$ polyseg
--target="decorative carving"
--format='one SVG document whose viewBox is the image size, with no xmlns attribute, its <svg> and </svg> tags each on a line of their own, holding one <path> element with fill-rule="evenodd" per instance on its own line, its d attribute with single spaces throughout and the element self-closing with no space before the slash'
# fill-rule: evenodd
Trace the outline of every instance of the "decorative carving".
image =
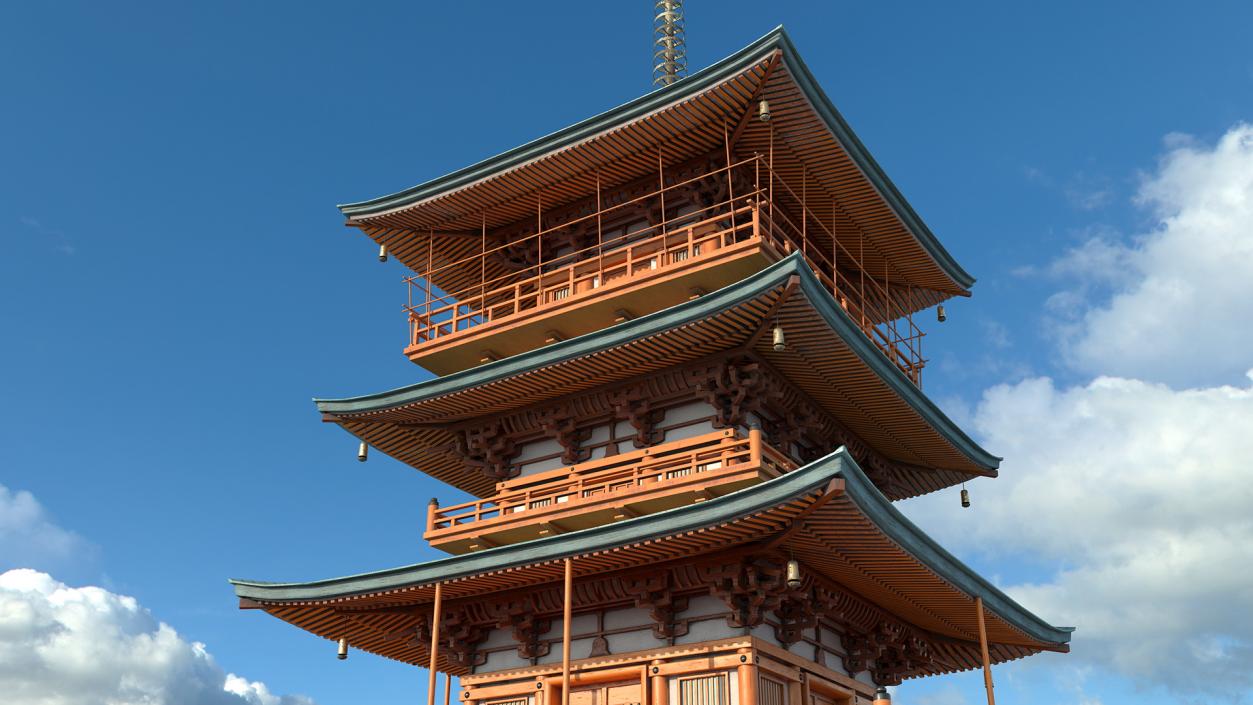
<svg viewBox="0 0 1253 705">
<path fill-rule="evenodd" d="M 486 655 L 478 652 L 477 648 L 491 633 L 481 625 L 476 623 L 470 610 L 464 608 L 447 610 L 441 617 L 440 633 L 444 651 L 448 654 L 453 662 L 466 667 L 482 666 L 486 661 Z"/>
<path fill-rule="evenodd" d="M 536 614 L 536 606 L 531 598 L 525 598 L 494 605 L 498 628 L 511 628 L 513 638 L 518 644 L 517 653 L 520 658 L 533 659 L 546 656 L 550 650 L 550 644 L 540 639 L 552 626 L 551 620 L 538 618 Z"/>
<path fill-rule="evenodd" d="M 690 626 L 687 620 L 676 620 L 676 615 L 688 608 L 689 604 L 687 597 L 676 597 L 673 592 L 669 578 L 669 570 L 664 573 L 633 579 L 624 579 L 623 584 L 624 590 L 634 597 L 636 607 L 649 610 L 649 615 L 653 622 L 652 631 L 654 637 L 660 640 L 666 640 L 686 635 Z"/>
<path fill-rule="evenodd" d="M 805 402 L 797 402 L 790 405 L 782 405 L 783 411 L 782 418 L 771 425 L 769 436 L 771 441 L 776 447 L 790 451 L 795 444 L 812 437 L 820 437 L 822 429 L 822 422 L 818 412 Z M 801 460 L 811 460 L 812 456 Z M 817 453 L 811 453 L 816 457 Z"/>
<path fill-rule="evenodd" d="M 541 423 L 545 432 L 563 447 L 562 462 L 569 465 L 587 460 L 590 456 L 590 451 L 582 448 L 581 444 L 591 437 L 591 428 L 579 429 L 577 425 L 577 419 L 568 406 L 549 410 L 544 413 Z"/>
<path fill-rule="evenodd" d="M 735 360 L 725 360 L 706 372 L 705 377 L 697 382 L 697 390 L 715 410 L 715 427 L 722 428 L 747 425 L 749 414 L 758 412 L 767 395 L 767 381 L 763 370 L 759 364 L 747 358 Z"/>
<path fill-rule="evenodd" d="M 931 659 L 929 644 L 910 627 L 902 623 L 884 619 L 873 630 L 859 634 L 849 634 L 842 638 L 846 653 L 844 660 L 845 669 L 852 673 L 868 670 L 875 682 L 882 685 L 898 685 L 905 676 L 927 666 Z"/>
<path fill-rule="evenodd" d="M 774 627 L 774 633 L 777 640 L 786 648 L 804 639 L 804 630 L 813 628 L 819 623 L 814 603 L 810 597 L 809 590 L 801 590 L 789 590 L 786 595 L 782 598 L 774 612 L 778 622 Z"/>
<path fill-rule="evenodd" d="M 497 421 L 489 425 L 464 431 L 459 439 L 459 451 L 468 463 L 479 468 L 490 477 L 498 481 L 518 476 L 520 469 L 513 466 L 512 462 L 520 451 L 512 435 L 506 430 L 501 422 Z"/>
<path fill-rule="evenodd" d="M 752 628 L 763 623 L 768 612 L 776 610 L 785 591 L 784 566 L 777 562 L 762 558 L 748 558 L 736 562 L 701 567 L 700 572 L 712 595 L 721 599 L 731 611 L 726 620 L 731 627 Z"/>
<path fill-rule="evenodd" d="M 635 430 L 633 443 L 636 448 L 644 448 L 662 442 L 664 434 L 655 427 L 664 420 L 664 410 L 653 410 L 650 400 L 644 395 L 642 387 L 633 387 L 613 395 L 611 401 L 614 411 L 615 419 L 628 421 Z"/>
</svg>

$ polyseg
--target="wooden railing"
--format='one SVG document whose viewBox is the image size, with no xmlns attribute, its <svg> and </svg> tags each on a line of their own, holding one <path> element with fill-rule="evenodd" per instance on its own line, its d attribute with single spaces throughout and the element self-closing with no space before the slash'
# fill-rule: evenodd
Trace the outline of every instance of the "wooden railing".
<svg viewBox="0 0 1253 705">
<path fill-rule="evenodd" d="M 503 245 L 488 247 L 485 230 L 483 251 L 406 278 L 411 296 L 406 309 L 410 331 L 407 353 L 417 353 L 423 345 L 487 323 L 501 322 L 545 309 L 565 306 L 614 284 L 649 277 L 714 256 L 720 248 L 758 237 L 776 254 L 785 255 L 799 250 L 827 289 L 882 353 L 916 384 L 921 385 L 924 332 L 914 323 L 912 312 L 922 308 L 923 294 L 900 275 L 868 236 L 858 230 L 835 237 L 834 224 L 822 221 L 812 210 L 804 187 L 799 194 L 771 166 L 764 154 L 755 156 L 664 187 Z M 609 238 L 601 227 L 601 219 L 609 220 L 646 205 L 665 213 L 666 198 L 678 198 L 684 189 L 725 179 L 729 197 L 690 213 L 651 221 L 648 225 Z M 508 251 L 509 247 L 534 247 L 540 262 L 499 276 L 489 276 L 485 262 Z M 440 292 L 431 287 L 431 280 L 451 271 L 482 271 L 481 280 L 458 292 Z M 576 227 L 592 227 L 597 234 L 597 244 L 572 252 L 549 244 L 562 241 L 562 234 Z M 885 263 L 882 271 L 871 275 L 864 264 L 869 253 Z M 732 182 L 751 183 L 753 187 L 735 191 Z"/>
<path fill-rule="evenodd" d="M 643 231 L 658 231 L 656 235 L 642 237 L 641 231 L 635 231 L 594 246 L 563 255 L 560 260 L 570 263 L 559 268 L 519 279 L 514 275 L 506 282 L 491 282 L 492 288 L 480 287 L 480 293 L 468 292 L 458 297 L 439 297 L 432 306 L 409 307 L 410 346 L 415 346 L 480 325 L 503 320 L 521 313 L 554 305 L 562 305 L 622 280 L 652 276 L 682 263 L 690 264 L 712 256 L 719 250 L 753 235 L 751 212 L 753 206 L 746 205 L 694 222 L 690 215 L 678 223 L 662 224 Z"/>
<path fill-rule="evenodd" d="M 645 495 L 707 487 L 759 472 L 764 480 L 796 467 L 792 460 L 763 442 L 760 431 L 752 430 L 743 435 L 728 429 L 607 458 L 583 463 L 502 483 L 497 496 L 442 508 L 429 504 L 425 538 L 435 543 L 446 542 L 454 534 L 474 534 L 487 530 L 487 525 L 502 526 L 538 521 L 553 513 L 575 511 L 596 503 L 617 503 L 640 499 Z"/>
<path fill-rule="evenodd" d="M 804 242 L 795 224 L 783 210 L 760 206 L 758 216 L 760 226 L 757 232 L 762 239 L 784 255 L 801 250 L 811 269 L 844 309 L 882 353 L 917 385 L 921 385 L 921 372 L 926 363 L 922 350 L 922 341 L 925 334 L 913 321 L 912 316 L 892 315 L 892 297 L 887 289 L 872 278 L 861 276 L 855 280 L 849 277 L 847 272 L 833 266 L 833 259 L 814 247 L 802 250 Z M 836 253 L 841 249 L 837 243 Z"/>
</svg>

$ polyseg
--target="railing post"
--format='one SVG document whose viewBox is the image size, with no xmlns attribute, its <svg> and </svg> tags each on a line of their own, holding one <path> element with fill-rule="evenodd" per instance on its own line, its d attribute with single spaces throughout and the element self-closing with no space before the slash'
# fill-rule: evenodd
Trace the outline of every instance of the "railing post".
<svg viewBox="0 0 1253 705">
<path fill-rule="evenodd" d="M 750 448 L 750 463 L 759 466 L 762 460 L 761 430 L 757 428 L 750 428 L 748 437 Z"/>
<path fill-rule="evenodd" d="M 563 598 L 562 653 L 562 688 L 561 705 L 570 705 L 570 658 L 571 636 L 572 606 L 572 559 L 567 557 L 564 561 L 564 593 Z"/>
<path fill-rule="evenodd" d="M 426 531 L 429 532 L 434 530 L 436 522 L 436 517 L 439 507 L 439 503 L 437 498 L 431 498 L 428 503 L 427 514 Z"/>
<path fill-rule="evenodd" d="M 440 636 L 440 626 L 442 606 L 442 583 L 435 583 L 434 595 L 433 614 L 430 630 L 431 634 L 429 657 L 429 673 L 427 705 L 435 705 L 437 666 Z"/>
</svg>

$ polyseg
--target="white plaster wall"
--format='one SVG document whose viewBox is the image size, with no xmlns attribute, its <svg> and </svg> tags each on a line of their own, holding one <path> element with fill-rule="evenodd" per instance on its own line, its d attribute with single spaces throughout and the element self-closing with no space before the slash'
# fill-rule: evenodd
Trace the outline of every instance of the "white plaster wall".
<svg viewBox="0 0 1253 705">
<path fill-rule="evenodd" d="M 666 431 L 665 441 L 669 442 L 687 439 L 710 433 L 716 430 L 711 421 L 703 421 L 703 422 Z"/>
</svg>

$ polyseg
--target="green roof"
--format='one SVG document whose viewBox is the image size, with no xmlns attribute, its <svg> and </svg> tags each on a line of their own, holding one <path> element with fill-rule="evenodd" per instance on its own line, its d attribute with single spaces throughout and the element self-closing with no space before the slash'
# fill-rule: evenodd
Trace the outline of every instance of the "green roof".
<svg viewBox="0 0 1253 705">
<path fill-rule="evenodd" d="M 1052 644 L 1068 643 L 1072 629 L 1053 627 L 1021 606 L 936 543 L 895 508 L 869 480 L 844 447 L 818 460 L 758 485 L 702 502 L 611 524 L 408 566 L 340 578 L 298 583 L 278 583 L 232 580 L 237 597 L 262 601 L 326 600 L 445 581 L 508 568 L 543 563 L 674 535 L 737 520 L 795 500 L 826 487 L 831 480 L 843 479 L 845 495 L 891 540 L 961 592 L 981 598 L 990 610 L 1035 640 Z"/>
<path fill-rule="evenodd" d="M 975 281 L 946 250 L 883 171 L 821 88 L 801 58 L 784 28 L 780 26 L 732 55 L 679 81 L 576 124 L 449 174 L 390 195 L 338 206 L 342 213 L 352 219 L 374 216 L 461 188 L 637 119 L 673 103 L 691 98 L 747 69 L 773 51 L 779 50 L 797 84 L 820 117 L 845 148 L 850 157 L 914 237 L 948 277 L 963 289 L 969 289 Z"/>
<path fill-rule="evenodd" d="M 949 418 L 898 368 L 882 354 L 823 286 L 797 252 L 763 270 L 714 292 L 646 316 L 477 367 L 382 393 L 339 399 L 315 399 L 318 409 L 328 414 L 356 414 L 392 408 L 462 391 L 617 346 L 708 318 L 716 312 L 749 300 L 785 283 L 793 276 L 799 277 L 800 289 L 826 323 L 857 356 L 867 366 L 947 441 L 978 466 L 988 470 L 999 468 L 1000 458 L 983 449 Z"/>
</svg>

